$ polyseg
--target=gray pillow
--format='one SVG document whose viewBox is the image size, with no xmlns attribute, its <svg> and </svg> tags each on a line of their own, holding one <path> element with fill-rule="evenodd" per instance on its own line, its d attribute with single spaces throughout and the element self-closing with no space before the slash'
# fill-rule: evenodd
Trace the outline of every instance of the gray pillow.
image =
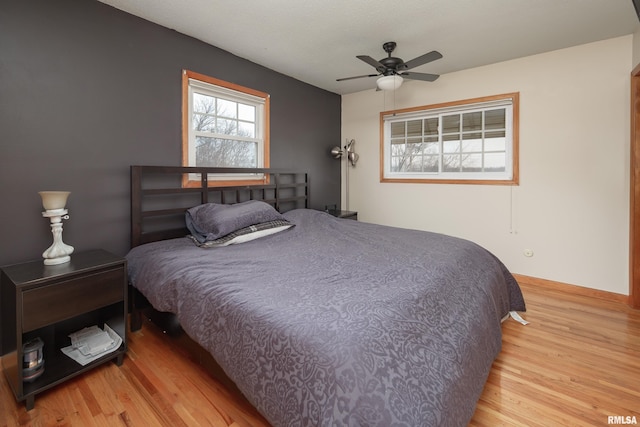
<svg viewBox="0 0 640 427">
<path fill-rule="evenodd" d="M 186 211 L 185 218 L 186 226 L 192 234 L 195 239 L 202 243 L 206 241 L 216 240 L 237 230 L 253 225 L 276 220 L 287 220 L 270 205 L 264 202 L 255 200 L 248 201 L 229 205 L 210 203 L 201 205 L 191 208 Z"/>
</svg>

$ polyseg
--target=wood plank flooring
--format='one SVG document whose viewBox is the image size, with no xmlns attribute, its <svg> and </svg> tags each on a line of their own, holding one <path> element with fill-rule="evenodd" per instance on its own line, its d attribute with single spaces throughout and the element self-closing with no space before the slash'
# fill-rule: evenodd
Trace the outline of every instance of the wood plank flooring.
<svg viewBox="0 0 640 427">
<path fill-rule="evenodd" d="M 522 283 L 528 310 L 524 317 L 532 323 L 524 327 L 511 319 L 504 323 L 503 349 L 494 364 L 470 426 L 607 426 L 610 416 L 635 417 L 640 425 L 640 313 L 622 304 L 546 289 Z M 183 351 L 179 340 L 171 339 L 152 325 L 145 324 L 141 331 L 130 334 L 130 348 L 122 367 L 108 364 L 37 396 L 34 410 L 27 412 L 22 404 L 17 404 L 3 375 L 0 381 L 0 426 L 212 426 L 255 427 L 268 425 L 252 406 L 232 387 L 211 377 Z"/>
</svg>

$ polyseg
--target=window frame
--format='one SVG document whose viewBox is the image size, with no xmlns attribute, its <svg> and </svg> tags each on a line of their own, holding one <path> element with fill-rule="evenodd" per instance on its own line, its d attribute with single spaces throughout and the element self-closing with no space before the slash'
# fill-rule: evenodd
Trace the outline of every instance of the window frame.
<svg viewBox="0 0 640 427">
<path fill-rule="evenodd" d="M 258 160 L 256 168 L 270 168 L 270 94 L 188 70 L 182 70 L 182 157 L 181 162 L 182 166 L 197 166 L 190 163 L 190 154 L 195 148 L 195 133 L 192 129 L 193 104 L 191 95 L 192 87 L 201 86 L 199 87 L 212 86 L 209 90 L 218 97 L 222 98 L 226 95 L 239 99 L 247 99 L 258 98 L 262 107 L 257 110 L 256 115 L 260 114 L 259 124 L 261 136 L 258 146 Z M 268 175 L 262 174 L 233 174 L 230 179 L 230 174 L 218 175 L 210 174 L 208 178 L 209 186 L 234 186 L 263 184 L 269 181 Z M 183 180 L 183 187 L 199 187 L 202 183 L 199 177 L 186 176 Z M 194 80 L 194 86 L 189 82 Z"/>
<path fill-rule="evenodd" d="M 380 113 L 380 182 L 407 183 L 467 184 L 494 185 L 519 185 L 519 92 L 510 93 L 469 99 L 396 110 L 384 111 Z M 391 122 L 388 118 L 395 117 L 408 118 L 420 118 L 424 119 L 446 113 L 461 114 L 479 109 L 483 110 L 495 106 L 502 105 L 510 101 L 511 117 L 507 117 L 506 126 L 511 137 L 511 145 L 507 147 L 507 169 L 511 167 L 511 177 L 496 177 L 496 174 L 504 175 L 503 173 L 489 172 L 463 172 L 449 173 L 440 171 L 435 173 L 421 172 L 414 172 L 394 173 L 390 172 L 391 162 L 390 156 L 391 150 L 391 141 L 386 140 L 387 135 L 386 124 Z M 439 128 L 439 143 L 442 144 L 442 132 Z M 438 156 L 444 156 L 441 149 Z"/>
</svg>

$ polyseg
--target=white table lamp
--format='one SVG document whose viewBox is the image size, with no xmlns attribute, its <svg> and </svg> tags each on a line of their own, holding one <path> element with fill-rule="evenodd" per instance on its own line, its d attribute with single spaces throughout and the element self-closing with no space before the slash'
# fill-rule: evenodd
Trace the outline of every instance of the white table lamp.
<svg viewBox="0 0 640 427">
<path fill-rule="evenodd" d="M 75 248 L 66 244 L 62 240 L 62 219 L 69 219 L 68 211 L 65 207 L 70 192 L 66 191 L 42 191 L 38 193 L 42 199 L 42 203 L 45 210 L 41 215 L 50 219 L 53 238 L 53 244 L 42 254 L 45 265 L 55 265 L 65 263 L 70 261 L 70 255 Z"/>
</svg>

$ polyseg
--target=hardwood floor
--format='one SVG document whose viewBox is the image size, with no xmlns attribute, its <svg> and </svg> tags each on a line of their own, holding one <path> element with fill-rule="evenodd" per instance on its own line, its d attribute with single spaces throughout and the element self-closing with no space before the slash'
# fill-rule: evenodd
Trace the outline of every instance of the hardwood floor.
<svg viewBox="0 0 640 427">
<path fill-rule="evenodd" d="M 470 426 L 604 426 L 609 424 L 609 416 L 634 417 L 640 425 L 640 313 L 622 304 L 546 289 L 522 283 L 528 310 L 524 316 L 531 324 L 523 326 L 510 319 L 504 323 L 503 349 L 494 364 Z M 26 412 L 23 404 L 17 404 L 4 377 L 0 381 L 0 426 L 118 426 L 267 426 L 266 422 L 233 388 L 211 377 L 187 356 L 179 339 L 170 339 L 152 325 L 145 325 L 141 331 L 130 334 L 130 349 L 121 368 L 108 364 L 37 396 L 34 410 Z"/>
<path fill-rule="evenodd" d="M 494 364 L 471 424 L 475 426 L 557 426 L 608 426 L 609 416 L 634 416 L 640 424 L 640 311 L 633 310 L 624 304 L 549 290 L 541 290 L 532 285 L 521 284 L 527 304 L 526 318 L 531 324 L 524 327 L 511 320 L 503 324 L 503 349 Z"/>
</svg>

